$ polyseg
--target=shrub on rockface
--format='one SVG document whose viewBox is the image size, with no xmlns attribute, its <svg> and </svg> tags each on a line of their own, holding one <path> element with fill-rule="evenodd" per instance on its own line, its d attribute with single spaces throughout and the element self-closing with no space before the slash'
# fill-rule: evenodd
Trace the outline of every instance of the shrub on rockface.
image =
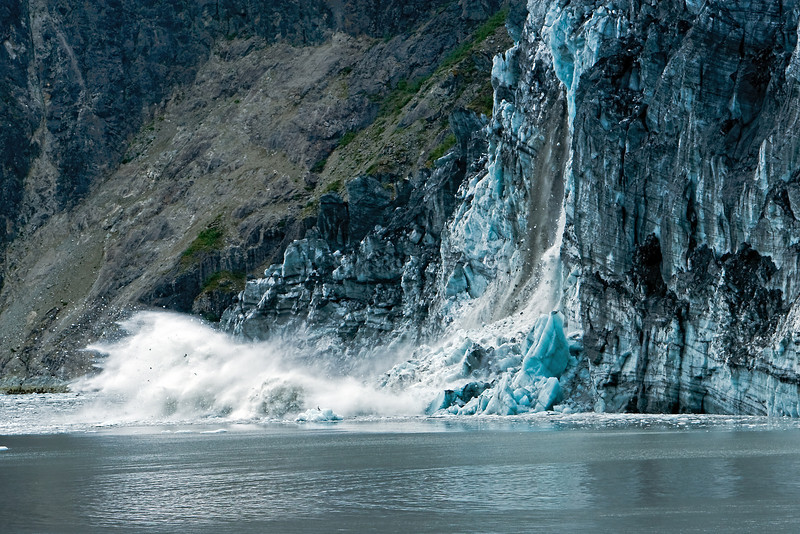
<svg viewBox="0 0 800 534">
<path fill-rule="evenodd" d="M 222 247 L 224 236 L 224 231 L 218 218 L 206 228 L 200 232 L 185 251 L 181 255 L 181 266 L 186 268 L 200 260 L 206 254 L 213 251 L 218 250 Z"/>
</svg>

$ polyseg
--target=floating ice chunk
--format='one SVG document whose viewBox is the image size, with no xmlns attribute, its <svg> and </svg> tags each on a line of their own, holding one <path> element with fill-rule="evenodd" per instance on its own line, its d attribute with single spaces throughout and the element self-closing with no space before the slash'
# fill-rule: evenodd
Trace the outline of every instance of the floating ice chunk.
<svg viewBox="0 0 800 534">
<path fill-rule="evenodd" d="M 523 387 L 531 383 L 531 378 L 538 376 L 549 377 L 560 377 L 567 367 L 569 362 L 569 346 L 563 328 L 563 320 L 561 314 L 556 311 L 547 316 L 540 317 L 528 337 L 531 344 L 523 360 L 521 372 L 517 375 L 514 386 Z"/>
<path fill-rule="evenodd" d="M 459 388 L 454 390 L 449 389 L 438 392 L 427 408 L 426 413 L 430 415 L 441 410 L 446 410 L 463 415 L 461 408 L 470 405 L 477 409 L 479 396 L 490 388 L 490 384 L 483 382 L 471 382 Z M 450 408 L 456 408 L 451 411 Z"/>
<path fill-rule="evenodd" d="M 525 388 L 518 388 L 513 391 L 512 395 L 515 400 L 519 403 L 525 398 L 529 398 L 529 390 Z"/>
<path fill-rule="evenodd" d="M 510 384 L 510 376 L 505 374 L 492 391 L 492 394 L 482 411 L 484 414 L 497 415 L 516 415 L 518 410 L 518 404 L 513 395 Z"/>
<path fill-rule="evenodd" d="M 318 409 L 311 409 L 299 414 L 295 420 L 297 422 L 332 422 L 341 420 L 340 416 L 336 414 L 330 409 Z"/>
<path fill-rule="evenodd" d="M 448 365 L 452 365 L 463 361 L 469 351 L 473 348 L 474 342 L 467 337 L 463 341 L 463 342 L 456 347 L 448 356 L 445 362 Z"/>
<path fill-rule="evenodd" d="M 561 401 L 562 397 L 562 391 L 559 380 L 554 377 L 550 377 L 540 391 L 536 401 L 535 411 L 544 411 L 549 410 L 557 403 Z"/>
<path fill-rule="evenodd" d="M 201 434 L 218 434 L 227 433 L 227 430 L 225 429 L 218 429 L 214 430 L 209 430 L 201 432 Z"/>
<path fill-rule="evenodd" d="M 430 415 L 440 410 L 448 408 L 455 402 L 456 397 L 453 390 L 441 390 L 437 394 L 428 406 L 426 413 Z"/>
<path fill-rule="evenodd" d="M 473 398 L 466 404 L 457 411 L 458 415 L 475 415 L 480 407 L 481 397 L 479 396 Z"/>
</svg>

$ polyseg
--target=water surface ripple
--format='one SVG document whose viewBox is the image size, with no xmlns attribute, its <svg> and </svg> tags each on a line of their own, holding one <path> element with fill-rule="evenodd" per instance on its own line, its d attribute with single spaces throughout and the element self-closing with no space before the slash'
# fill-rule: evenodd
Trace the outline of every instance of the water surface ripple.
<svg viewBox="0 0 800 534">
<path fill-rule="evenodd" d="M 800 518 L 800 431 L 793 422 L 752 418 L 585 416 L 553 418 L 420 419 L 353 421 L 330 425 L 248 424 L 127 427 L 45 434 L 0 434 L 0 502 L 3 532 L 574 532 L 579 531 L 618 532 L 664 531 L 707 532 L 793 531 Z"/>
</svg>

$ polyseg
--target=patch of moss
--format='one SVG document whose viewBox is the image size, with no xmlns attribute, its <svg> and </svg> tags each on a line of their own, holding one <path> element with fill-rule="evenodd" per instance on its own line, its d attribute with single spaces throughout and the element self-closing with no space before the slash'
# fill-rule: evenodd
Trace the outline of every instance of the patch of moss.
<svg viewBox="0 0 800 534">
<path fill-rule="evenodd" d="M 475 31 L 471 37 L 460 45 L 447 55 L 440 65 L 438 70 L 445 70 L 454 66 L 467 58 L 476 47 L 496 32 L 498 28 L 505 24 L 508 14 L 508 9 L 502 9 L 496 13 L 486 21 Z"/>
<path fill-rule="evenodd" d="M 191 264 L 204 255 L 208 253 L 222 248 L 224 236 L 224 232 L 219 218 L 215 219 L 206 229 L 202 230 L 185 251 L 181 254 L 181 264 L 185 267 Z"/>
<path fill-rule="evenodd" d="M 384 99 L 378 116 L 395 116 L 406 106 L 428 80 L 431 76 L 424 76 L 410 82 L 404 79 L 399 81 L 390 94 Z"/>
<path fill-rule="evenodd" d="M 305 219 L 310 217 L 314 217 L 318 211 L 318 204 L 319 204 L 317 199 L 312 199 L 301 209 L 300 214 L 301 219 Z"/>
<path fill-rule="evenodd" d="M 344 187 L 343 181 L 340 178 L 334 181 L 329 183 L 322 189 L 321 194 L 334 193 L 332 192 L 340 193 L 343 191 Z"/>
<path fill-rule="evenodd" d="M 393 164 L 383 159 L 382 159 L 374 163 L 367 168 L 366 174 L 374 177 L 375 176 L 392 174 L 394 168 Z"/>
<path fill-rule="evenodd" d="M 350 144 L 356 137 L 357 133 L 352 131 L 348 131 L 341 137 L 338 144 L 338 148 L 343 148 Z"/>
<path fill-rule="evenodd" d="M 475 48 L 496 32 L 498 28 L 504 25 L 507 19 L 508 13 L 507 8 L 497 12 L 473 32 L 472 36 L 448 54 L 442 61 L 435 72 L 441 72 L 451 68 L 465 60 Z M 432 74 L 412 80 L 401 79 L 395 87 L 385 98 L 377 99 L 381 101 L 381 107 L 379 111 L 379 118 L 396 116 L 419 92 L 427 81 L 431 78 Z"/>
<path fill-rule="evenodd" d="M 493 111 L 494 97 L 493 90 L 490 82 L 487 82 L 481 89 L 477 96 L 465 107 L 471 111 L 488 116 L 491 116 Z"/>
<path fill-rule="evenodd" d="M 457 141 L 455 134 L 451 133 L 443 140 L 443 142 L 432 150 L 427 159 L 427 165 L 430 166 L 437 160 L 442 157 L 450 151 L 455 145 Z"/>
<path fill-rule="evenodd" d="M 317 174 L 321 173 L 325 169 L 326 163 L 327 165 L 328 156 L 325 157 L 318 161 L 311 167 L 310 171 Z"/>
</svg>

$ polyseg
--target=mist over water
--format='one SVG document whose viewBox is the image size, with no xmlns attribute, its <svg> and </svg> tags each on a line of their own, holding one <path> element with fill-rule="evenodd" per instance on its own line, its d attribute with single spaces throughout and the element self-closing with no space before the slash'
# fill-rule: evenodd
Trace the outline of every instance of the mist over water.
<svg viewBox="0 0 800 534">
<path fill-rule="evenodd" d="M 537 318 L 553 309 L 560 291 L 558 246 L 554 246 L 543 255 L 538 276 L 526 287 L 525 304 L 511 314 L 493 321 L 486 316 L 498 300 L 508 300 L 508 295 L 499 295 L 499 284 L 493 284 L 487 294 L 454 313 L 454 321 L 433 344 L 402 349 L 377 347 L 345 362 L 333 340 L 312 336 L 315 345 L 303 338 L 301 330 L 291 339 L 274 338 L 264 342 L 245 342 L 217 330 L 197 318 L 170 312 L 155 311 L 141 312 L 119 324 L 126 334 L 118 340 L 91 345 L 88 349 L 102 356 L 98 358 L 99 373 L 74 381 L 71 390 L 94 398 L 80 414 L 85 423 L 122 424 L 205 421 L 210 419 L 232 421 L 309 419 L 320 420 L 369 416 L 423 416 L 429 404 L 442 389 L 462 386 L 466 378 L 461 375 L 461 364 L 451 356 L 475 339 L 492 348 L 511 338 L 524 339 Z M 406 380 L 401 366 L 412 357 L 419 368 L 411 381 Z"/>
<path fill-rule="evenodd" d="M 73 384 L 74 391 L 96 394 L 98 399 L 84 414 L 87 418 L 121 423 L 201 420 L 205 418 L 223 418 L 229 420 L 290 419 L 307 410 L 331 411 L 338 417 L 369 415 L 417 415 L 423 413 L 427 399 L 421 395 L 380 389 L 374 376 L 352 373 L 348 376 L 337 373 L 335 357 L 322 348 L 314 349 L 283 341 L 251 343 L 240 342 L 191 317 L 165 312 L 143 312 L 120 324 L 128 335 L 114 342 L 93 345 L 88 348 L 106 356 L 97 364 L 102 368 L 98 374 L 80 380 Z M 395 362 L 387 361 L 384 372 Z"/>
</svg>

